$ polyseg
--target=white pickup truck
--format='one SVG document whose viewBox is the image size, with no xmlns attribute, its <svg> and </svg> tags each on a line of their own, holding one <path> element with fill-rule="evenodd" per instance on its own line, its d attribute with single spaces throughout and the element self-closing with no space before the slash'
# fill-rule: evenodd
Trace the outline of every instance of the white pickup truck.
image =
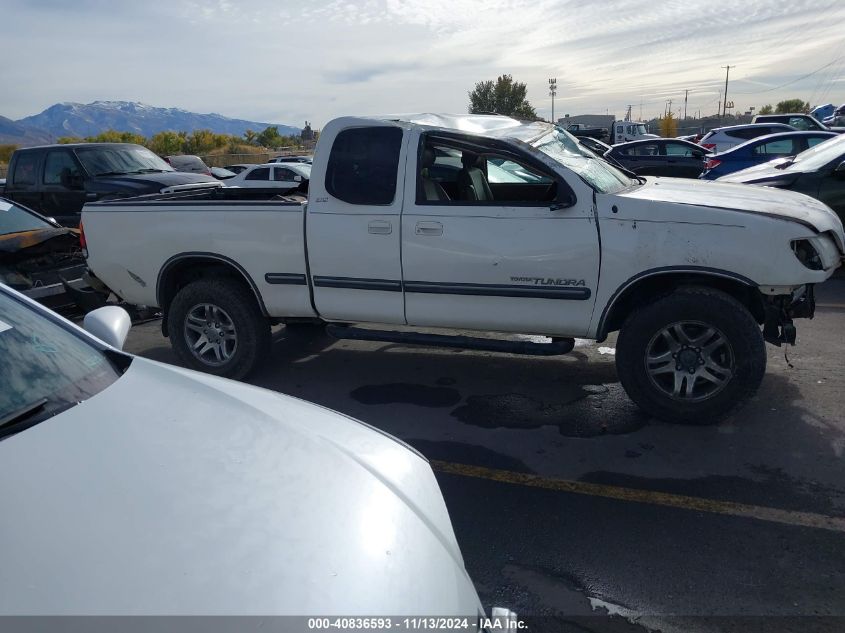
<svg viewBox="0 0 845 633">
<path fill-rule="evenodd" d="M 650 415 L 677 422 L 708 422 L 723 416 L 756 391 L 766 369 L 765 339 L 777 345 L 796 342 L 793 319 L 814 315 L 813 285 L 827 279 L 841 263 L 845 249 L 842 223 L 827 206 L 806 196 L 769 188 L 704 181 L 633 177 L 580 148 L 572 136 L 543 122 L 527 123 L 500 116 L 421 115 L 401 118 L 340 118 L 327 124 L 315 154 L 308 202 L 236 200 L 237 189 L 182 193 L 87 204 L 82 215 L 90 271 L 125 301 L 162 308 L 164 329 L 181 361 L 194 368 L 229 377 L 244 377 L 270 349 L 270 325 L 308 320 L 328 322 L 338 337 L 469 347 L 548 355 L 570 351 L 577 336 L 601 341 L 618 329 L 616 362 L 620 379 L 629 396 Z M 548 344 L 373 329 L 373 324 L 547 335 Z"/>
</svg>

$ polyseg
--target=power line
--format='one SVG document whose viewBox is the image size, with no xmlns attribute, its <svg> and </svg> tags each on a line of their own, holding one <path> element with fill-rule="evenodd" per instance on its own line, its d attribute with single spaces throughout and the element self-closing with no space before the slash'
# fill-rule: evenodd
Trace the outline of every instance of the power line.
<svg viewBox="0 0 845 633">
<path fill-rule="evenodd" d="M 823 66 L 807 74 L 785 83 L 775 87 L 757 91 L 745 92 L 737 92 L 736 94 L 746 95 L 751 94 L 759 94 L 774 91 L 791 85 L 816 74 L 845 58 L 845 56 L 841 56 L 836 58 Z"/>
</svg>

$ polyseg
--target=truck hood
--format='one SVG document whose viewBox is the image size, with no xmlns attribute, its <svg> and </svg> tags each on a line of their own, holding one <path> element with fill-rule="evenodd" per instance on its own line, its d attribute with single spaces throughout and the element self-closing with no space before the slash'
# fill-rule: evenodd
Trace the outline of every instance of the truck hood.
<svg viewBox="0 0 845 633">
<path fill-rule="evenodd" d="M 622 197 L 641 200 L 715 208 L 742 213 L 749 213 L 798 222 L 819 232 L 834 231 L 842 249 L 842 223 L 836 214 L 822 202 L 803 194 L 767 187 L 752 187 L 742 184 L 725 183 L 721 179 L 715 181 L 669 178 L 647 178 L 645 185 L 617 194 Z"/>
<path fill-rule="evenodd" d="M 125 374 L 107 389 L 67 411 L 0 442 L 0 538 L 10 546 L 0 549 L 0 615 L 21 614 L 151 615 L 478 614 L 480 603 L 464 567 L 437 482 L 426 460 L 391 436 L 330 410 L 269 391 L 137 358 Z"/>
</svg>

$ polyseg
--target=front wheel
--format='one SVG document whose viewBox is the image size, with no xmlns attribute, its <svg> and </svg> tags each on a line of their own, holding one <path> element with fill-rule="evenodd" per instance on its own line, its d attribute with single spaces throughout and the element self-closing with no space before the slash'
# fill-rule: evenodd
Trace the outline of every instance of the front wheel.
<svg viewBox="0 0 845 633">
<path fill-rule="evenodd" d="M 760 328 L 748 310 L 734 298 L 722 292 L 706 288 L 683 288 L 632 313 L 623 325 L 617 343 L 616 364 L 621 383 L 632 400 L 647 413 L 668 422 L 695 424 L 714 423 L 738 407 L 756 392 L 765 372 L 766 362 L 765 345 Z"/>
<path fill-rule="evenodd" d="M 260 364 L 269 350 L 271 341 L 269 322 L 262 315 L 252 292 L 237 281 L 228 278 L 196 280 L 182 288 L 174 298 L 169 310 L 169 327 L 171 344 L 176 354 L 183 363 L 194 369 L 221 376 L 237 379 L 243 378 Z"/>
</svg>

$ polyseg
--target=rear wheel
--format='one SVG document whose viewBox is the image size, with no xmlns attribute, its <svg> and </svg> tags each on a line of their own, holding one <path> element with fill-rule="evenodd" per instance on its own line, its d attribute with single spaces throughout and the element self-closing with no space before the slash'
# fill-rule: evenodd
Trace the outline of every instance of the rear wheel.
<svg viewBox="0 0 845 633">
<path fill-rule="evenodd" d="M 748 310 L 734 298 L 722 292 L 706 288 L 682 288 L 671 295 L 660 299 L 632 313 L 622 327 L 617 343 L 617 368 L 621 383 L 631 398 L 647 413 L 669 422 L 704 424 L 716 422 L 738 407 L 756 391 L 765 372 L 766 360 L 765 346 L 760 328 Z"/>
<path fill-rule="evenodd" d="M 252 292 L 237 280 L 226 278 L 213 279 L 202 279 L 191 283 L 180 290 L 172 301 L 169 312 L 169 328 L 171 344 L 176 354 L 183 363 L 194 369 L 221 376 L 237 379 L 242 378 L 255 369 L 265 357 L 270 347 L 270 324 L 262 315 Z"/>
</svg>

